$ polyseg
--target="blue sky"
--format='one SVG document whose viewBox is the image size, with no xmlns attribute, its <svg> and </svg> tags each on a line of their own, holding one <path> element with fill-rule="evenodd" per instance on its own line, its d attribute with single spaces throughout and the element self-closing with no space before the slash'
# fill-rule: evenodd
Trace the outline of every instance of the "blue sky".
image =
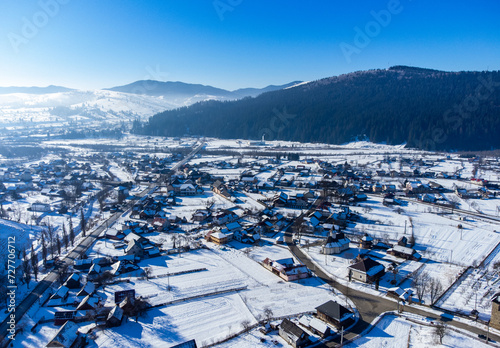
<svg viewBox="0 0 500 348">
<path fill-rule="evenodd" d="M 232 90 L 243 87 L 263 87 L 270 84 L 281 84 L 296 80 L 312 80 L 354 71 L 398 65 L 408 65 L 446 70 L 500 70 L 500 1 L 427 1 L 423 0 L 359 1 L 325 1 L 195 0 L 134 1 L 130 0 L 60 0 L 16 1 L 0 0 L 0 86 L 45 86 L 50 84 L 89 89 L 111 87 L 143 79 L 153 79 L 207 84 Z M 374 13 L 380 15 L 379 21 L 375 20 Z"/>
</svg>

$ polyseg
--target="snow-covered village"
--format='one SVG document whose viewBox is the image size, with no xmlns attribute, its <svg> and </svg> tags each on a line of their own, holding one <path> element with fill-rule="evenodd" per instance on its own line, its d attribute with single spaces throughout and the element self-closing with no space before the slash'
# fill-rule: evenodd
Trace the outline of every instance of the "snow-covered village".
<svg viewBox="0 0 500 348">
<path fill-rule="evenodd" d="M 361 141 L 340 145 L 271 141 L 222 140 L 211 138 L 174 138 L 128 135 L 119 138 L 69 139 L 39 134 L 37 152 L 26 156 L 2 152 L 0 171 L 1 237 L 5 249 L 15 239 L 13 254 L 1 254 L 5 260 L 15 257 L 15 270 L 2 269 L 2 342 L 13 347 L 301 347 L 430 347 L 486 347 L 500 342 L 500 282 L 500 209 L 499 192 L 500 160 L 496 157 L 438 153 Z M 16 324 L 10 327 L 9 292 L 15 283 Z M 18 135 L 3 141 L 19 149 L 30 146 L 30 139 Z"/>
<path fill-rule="evenodd" d="M 500 1 L 266 1 L 262 0 L 104 1 L 37 0 L 0 2 L 0 264 L 0 348 L 500 348 L 500 20 Z"/>
</svg>

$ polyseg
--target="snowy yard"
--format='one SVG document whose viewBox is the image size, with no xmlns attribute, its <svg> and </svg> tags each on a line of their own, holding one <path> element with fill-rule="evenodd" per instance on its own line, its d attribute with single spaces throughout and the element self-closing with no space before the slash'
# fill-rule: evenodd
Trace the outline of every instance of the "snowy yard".
<svg viewBox="0 0 500 348">
<path fill-rule="evenodd" d="M 446 334 L 443 339 L 443 344 L 439 344 L 439 339 L 434 332 L 434 327 L 420 324 L 392 315 L 387 315 L 381 319 L 373 329 L 367 334 L 345 346 L 349 348 L 393 348 L 412 347 L 416 348 L 441 347 L 463 347 L 486 348 L 490 346 L 478 340 L 449 329 L 446 330 Z"/>
</svg>

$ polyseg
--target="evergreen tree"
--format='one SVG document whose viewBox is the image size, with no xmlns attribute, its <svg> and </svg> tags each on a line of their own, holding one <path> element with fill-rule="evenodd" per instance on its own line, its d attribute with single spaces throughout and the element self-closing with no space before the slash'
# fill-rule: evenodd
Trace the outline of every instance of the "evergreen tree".
<svg viewBox="0 0 500 348">
<path fill-rule="evenodd" d="M 31 264 L 33 272 L 35 277 L 35 281 L 37 281 L 38 269 L 38 257 L 34 250 L 33 244 L 31 244 L 31 255 L 30 253 L 31 259 Z"/>
<path fill-rule="evenodd" d="M 58 255 L 61 255 L 61 240 L 62 239 L 58 238 L 56 239 L 56 243 Z"/>
<path fill-rule="evenodd" d="M 68 235 L 66 229 L 65 224 L 63 224 L 63 232 L 62 241 L 64 248 L 65 246 L 65 251 L 67 251 L 69 241 L 68 240 Z"/>
<path fill-rule="evenodd" d="M 75 238 L 74 230 L 71 217 L 70 216 L 69 225 L 69 238 L 72 247 L 74 246 L 74 242 Z"/>
<path fill-rule="evenodd" d="M 47 259 L 47 248 L 45 239 L 44 234 L 43 232 L 41 236 L 42 254 L 42 259 L 45 266 Z"/>
<path fill-rule="evenodd" d="M 83 208 L 80 211 L 80 225 L 83 238 L 84 237 L 86 236 L 86 232 L 85 227 L 86 229 L 86 223 Z"/>
</svg>

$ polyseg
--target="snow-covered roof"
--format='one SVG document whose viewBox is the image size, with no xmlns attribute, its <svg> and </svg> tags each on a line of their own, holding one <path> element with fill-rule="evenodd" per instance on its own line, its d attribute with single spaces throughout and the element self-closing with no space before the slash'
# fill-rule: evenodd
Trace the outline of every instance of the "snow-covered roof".
<svg viewBox="0 0 500 348">
<path fill-rule="evenodd" d="M 227 237 L 227 235 L 221 232 L 215 232 L 210 235 L 213 237 L 219 239 L 219 240 Z"/>
</svg>

